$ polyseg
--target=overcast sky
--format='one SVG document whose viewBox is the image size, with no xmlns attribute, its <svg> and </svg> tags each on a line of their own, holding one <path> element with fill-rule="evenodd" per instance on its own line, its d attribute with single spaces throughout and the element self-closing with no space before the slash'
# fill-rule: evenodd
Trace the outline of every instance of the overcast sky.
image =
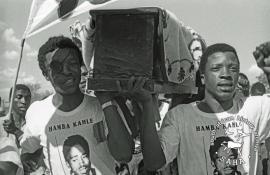
<svg viewBox="0 0 270 175">
<path fill-rule="evenodd" d="M 120 0 L 112 5 L 112 7 L 132 7 L 141 4 L 151 6 L 161 6 L 176 14 L 179 19 L 202 35 L 208 45 L 219 42 L 225 42 L 234 46 L 238 52 L 241 64 L 241 71 L 248 75 L 252 83 L 255 81 L 255 77 L 258 73 L 252 56 L 252 52 L 257 45 L 265 41 L 270 40 L 270 0 Z M 0 91 L 0 96 L 7 99 L 8 93 L 8 89 L 12 86 L 19 56 L 20 42 L 21 38 L 26 26 L 32 1 L 28 0 L 0 0 Z M 50 36 L 62 34 L 69 36 L 68 30 L 68 26 L 73 23 L 76 19 L 72 19 L 56 25 L 38 34 L 28 38 L 24 51 L 24 55 L 19 78 L 19 82 L 36 82 L 41 83 L 44 89 L 51 88 L 49 83 L 43 77 L 37 63 L 37 50 Z M 87 13 L 76 18 L 83 21 L 87 18 Z"/>
</svg>

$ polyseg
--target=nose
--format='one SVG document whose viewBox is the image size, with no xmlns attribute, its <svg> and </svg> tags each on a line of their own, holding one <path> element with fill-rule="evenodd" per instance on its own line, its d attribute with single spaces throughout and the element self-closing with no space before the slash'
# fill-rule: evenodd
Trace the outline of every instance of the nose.
<svg viewBox="0 0 270 175">
<path fill-rule="evenodd" d="M 231 81 L 232 77 L 231 73 L 229 69 L 230 68 L 224 67 L 221 72 L 220 74 L 220 78 L 225 79 L 230 79 Z"/>
<path fill-rule="evenodd" d="M 81 166 L 85 165 L 85 162 L 83 158 L 80 158 L 79 161 L 79 165 Z"/>
<path fill-rule="evenodd" d="M 63 67 L 63 72 L 62 70 L 63 74 L 69 75 L 67 74 L 70 74 L 70 68 L 68 64 L 64 64 L 62 65 Z"/>
<path fill-rule="evenodd" d="M 25 104 L 26 102 L 26 97 L 22 97 L 20 101 L 21 103 Z"/>
</svg>

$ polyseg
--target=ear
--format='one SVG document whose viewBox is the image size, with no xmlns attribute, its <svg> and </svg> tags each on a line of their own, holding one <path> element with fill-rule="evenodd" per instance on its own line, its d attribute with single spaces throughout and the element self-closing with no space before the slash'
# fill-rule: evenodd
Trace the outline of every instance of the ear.
<svg viewBox="0 0 270 175">
<path fill-rule="evenodd" d="M 202 84 L 205 85 L 205 78 L 204 74 L 201 74 L 200 76 Z"/>
</svg>

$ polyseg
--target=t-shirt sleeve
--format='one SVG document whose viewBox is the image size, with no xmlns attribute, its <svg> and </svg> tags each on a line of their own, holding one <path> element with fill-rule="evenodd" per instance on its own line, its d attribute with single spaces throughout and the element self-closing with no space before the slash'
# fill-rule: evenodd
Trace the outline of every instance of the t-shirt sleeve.
<svg viewBox="0 0 270 175">
<path fill-rule="evenodd" d="M 22 175 L 23 169 L 20 159 L 19 151 L 17 146 L 16 143 L 16 137 L 12 134 L 7 135 L 9 136 L 0 136 L 0 161 L 11 162 L 18 166 L 17 173 L 17 175 Z"/>
<path fill-rule="evenodd" d="M 270 137 L 270 97 L 268 96 L 262 96 L 261 103 L 260 108 L 261 106 L 261 114 L 259 124 L 259 130 L 260 140 L 264 140 L 269 137 Z"/>
<path fill-rule="evenodd" d="M 26 114 L 26 123 L 24 127 L 24 133 L 21 140 L 20 141 L 21 151 L 22 155 L 24 153 L 32 153 L 41 148 L 40 141 L 39 131 L 38 131 L 40 127 L 37 124 L 37 119 L 33 118 L 36 117 L 38 117 L 35 113 L 33 108 L 30 106 Z"/>
<path fill-rule="evenodd" d="M 170 110 L 166 115 L 164 119 L 160 130 L 158 134 L 159 134 L 159 136 L 161 144 L 166 160 L 166 164 L 170 163 L 176 156 L 179 149 L 180 140 L 179 123 L 176 119 L 175 116 L 175 110 Z"/>
</svg>

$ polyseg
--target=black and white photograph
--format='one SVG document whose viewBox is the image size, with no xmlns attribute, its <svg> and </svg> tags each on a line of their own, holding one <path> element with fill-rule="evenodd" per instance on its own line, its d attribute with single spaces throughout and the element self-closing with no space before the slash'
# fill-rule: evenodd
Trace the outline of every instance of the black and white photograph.
<svg viewBox="0 0 270 175">
<path fill-rule="evenodd" d="M 0 0 L 0 148 L 0 175 L 270 175 L 270 0 L 92 0 Z"/>
</svg>

